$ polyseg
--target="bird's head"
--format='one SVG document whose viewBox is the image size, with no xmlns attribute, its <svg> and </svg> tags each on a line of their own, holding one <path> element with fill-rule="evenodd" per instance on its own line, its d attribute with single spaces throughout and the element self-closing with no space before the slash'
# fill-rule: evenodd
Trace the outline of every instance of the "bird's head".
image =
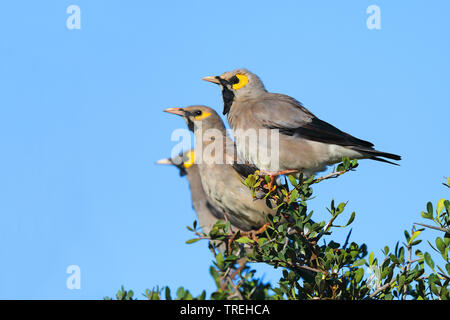
<svg viewBox="0 0 450 320">
<path fill-rule="evenodd" d="M 208 107 L 200 105 L 195 105 L 182 108 L 170 108 L 163 110 L 166 112 L 181 116 L 185 119 L 189 129 L 194 132 L 197 128 L 208 129 L 214 129 L 225 130 L 224 124 L 219 116 L 216 111 Z"/>
<path fill-rule="evenodd" d="M 195 161 L 196 155 L 194 150 L 188 150 L 172 158 L 167 158 L 161 159 L 156 162 L 157 164 L 166 165 L 172 165 L 176 166 L 179 170 L 181 176 L 188 174 L 189 169 L 194 165 Z"/>
<path fill-rule="evenodd" d="M 232 71 L 226 72 L 219 76 L 208 76 L 201 79 L 207 81 L 217 84 L 221 87 L 224 104 L 223 115 L 227 114 L 230 110 L 232 104 L 235 99 L 244 99 L 256 97 L 262 93 L 267 92 L 262 82 L 258 76 L 243 68 L 239 68 Z"/>
</svg>

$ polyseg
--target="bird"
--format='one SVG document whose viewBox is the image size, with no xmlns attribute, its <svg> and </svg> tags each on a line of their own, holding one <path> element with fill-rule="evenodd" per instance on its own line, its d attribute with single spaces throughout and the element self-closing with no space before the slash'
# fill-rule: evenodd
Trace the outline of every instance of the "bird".
<svg viewBox="0 0 450 320">
<path fill-rule="evenodd" d="M 270 214 L 274 216 L 277 210 L 268 207 L 264 199 L 254 199 L 249 188 L 243 182 L 244 177 L 233 164 L 236 160 L 234 153 L 235 148 L 234 143 L 226 132 L 225 126 L 219 115 L 211 108 L 201 105 L 194 105 L 183 108 L 169 108 L 163 111 L 181 116 L 185 119 L 188 126 L 194 133 L 196 143 L 195 148 L 196 157 L 195 162 L 198 166 L 203 188 L 209 199 L 216 205 L 224 211 L 226 217 L 231 224 L 244 231 L 253 232 L 261 231 L 267 224 L 266 215 Z"/>
<path fill-rule="evenodd" d="M 179 169 L 180 176 L 186 176 L 189 183 L 191 194 L 192 205 L 196 213 L 200 227 L 204 233 L 209 234 L 214 224 L 220 220 L 225 221 L 224 212 L 209 199 L 203 188 L 198 167 L 194 162 L 195 156 L 195 150 L 187 150 L 172 158 L 164 158 L 157 161 L 156 163 L 162 165 L 173 165 Z"/>
<path fill-rule="evenodd" d="M 223 104 L 223 113 L 226 117 L 232 130 L 238 152 L 240 156 L 260 169 L 262 173 L 271 176 L 286 174 L 302 173 L 307 177 L 326 170 L 328 166 L 338 163 L 345 157 L 352 159 L 370 159 L 398 165 L 386 159 L 401 160 L 401 156 L 376 150 L 371 142 L 357 138 L 320 119 L 294 98 L 283 94 L 268 92 L 260 78 L 255 74 L 244 68 L 232 70 L 219 76 L 208 76 L 201 79 L 220 85 L 222 92 Z M 246 141 L 247 135 L 252 136 L 256 132 L 257 136 L 256 143 L 251 144 Z M 269 136 L 274 138 L 269 143 Z"/>
<path fill-rule="evenodd" d="M 192 206 L 196 213 L 200 227 L 203 233 L 208 235 L 217 222 L 226 220 L 224 211 L 219 207 L 208 197 L 203 188 L 198 166 L 195 162 L 195 151 L 191 149 L 192 150 L 187 150 L 172 158 L 164 158 L 157 161 L 156 163 L 162 165 L 172 165 L 178 168 L 180 176 L 186 176 L 188 180 L 191 193 Z M 227 247 L 225 243 L 218 241 L 211 241 L 220 252 L 224 253 Z M 253 251 L 251 249 L 247 244 L 240 244 L 239 246 L 243 253 L 247 254 Z M 238 232 L 245 233 L 245 231 L 234 225 L 230 221 L 230 231 L 234 233 Z M 245 263 L 245 261 L 239 260 L 239 264 Z"/>
</svg>

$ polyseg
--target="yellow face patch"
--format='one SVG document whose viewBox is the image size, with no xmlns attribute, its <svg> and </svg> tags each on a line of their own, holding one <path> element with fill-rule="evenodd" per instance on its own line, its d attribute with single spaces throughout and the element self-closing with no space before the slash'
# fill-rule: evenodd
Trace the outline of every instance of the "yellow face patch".
<svg viewBox="0 0 450 320">
<path fill-rule="evenodd" d="M 194 117 L 196 121 L 197 120 L 201 120 L 206 118 L 212 115 L 210 114 L 212 113 L 206 112 L 202 112 L 202 114 Z"/>
<path fill-rule="evenodd" d="M 248 82 L 249 82 L 248 77 L 243 74 L 238 74 L 234 75 L 239 79 L 239 82 L 232 85 L 232 86 L 234 90 L 238 90 L 245 86 Z"/>
<path fill-rule="evenodd" d="M 183 165 L 185 168 L 189 168 L 190 167 L 194 164 L 196 155 L 195 156 L 195 151 L 192 150 L 187 153 L 187 161 L 184 162 Z"/>
</svg>

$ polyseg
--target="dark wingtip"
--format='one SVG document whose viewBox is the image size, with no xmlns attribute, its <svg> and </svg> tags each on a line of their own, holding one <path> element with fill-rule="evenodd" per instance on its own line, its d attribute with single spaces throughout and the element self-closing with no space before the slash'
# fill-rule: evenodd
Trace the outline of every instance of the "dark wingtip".
<svg viewBox="0 0 450 320">
<path fill-rule="evenodd" d="M 381 152 L 380 155 L 380 156 L 388 158 L 394 160 L 400 161 L 402 159 L 400 155 L 399 155 L 388 153 Z"/>
<path fill-rule="evenodd" d="M 355 150 L 360 151 L 367 154 L 372 156 L 374 158 L 380 157 L 389 159 L 399 161 L 401 160 L 401 156 L 396 154 L 389 153 L 371 149 L 373 150 L 361 149 L 355 148 Z"/>
<path fill-rule="evenodd" d="M 398 166 L 400 166 L 399 164 L 386 160 L 385 159 L 373 156 L 373 157 L 370 158 L 370 159 L 382 162 L 387 163 Z M 401 160 L 401 158 L 400 156 L 398 160 Z M 395 160 L 397 160 L 396 158 Z"/>
</svg>

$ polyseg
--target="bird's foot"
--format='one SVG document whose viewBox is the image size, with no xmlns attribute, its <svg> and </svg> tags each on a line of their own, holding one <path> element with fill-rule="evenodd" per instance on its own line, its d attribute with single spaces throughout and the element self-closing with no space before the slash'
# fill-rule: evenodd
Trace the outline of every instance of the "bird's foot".
<svg viewBox="0 0 450 320">
<path fill-rule="evenodd" d="M 241 232 L 242 237 L 243 236 L 246 236 L 250 238 L 254 241 L 257 242 L 258 240 L 256 236 L 257 235 L 262 233 L 267 230 L 270 225 L 269 223 L 265 223 L 262 227 L 256 230 L 253 230 L 245 232 Z"/>
<path fill-rule="evenodd" d="M 249 238 L 256 242 L 258 241 L 257 236 L 256 238 L 257 235 L 262 233 L 267 230 L 267 229 L 270 225 L 269 223 L 265 223 L 262 227 L 256 230 L 246 231 L 240 231 L 239 234 L 240 237 L 244 237 L 244 236 Z M 238 233 L 237 231 L 236 233 L 232 234 L 228 239 L 227 245 L 228 247 L 228 252 L 232 251 L 231 245 L 232 243 L 235 239 Z"/>
<path fill-rule="evenodd" d="M 269 191 L 270 192 L 274 191 L 276 188 L 276 186 L 274 186 L 275 177 L 282 175 L 296 173 L 298 172 L 298 170 L 288 169 L 287 170 L 275 171 L 268 171 L 260 170 L 260 175 L 263 176 L 268 176 L 271 178 L 270 179 L 269 183 L 265 186 Z"/>
<path fill-rule="evenodd" d="M 296 173 L 300 170 L 290 169 L 285 169 L 287 170 L 275 171 L 268 171 L 260 170 L 260 175 L 264 175 L 275 176 L 283 175 L 287 174 Z"/>
</svg>

